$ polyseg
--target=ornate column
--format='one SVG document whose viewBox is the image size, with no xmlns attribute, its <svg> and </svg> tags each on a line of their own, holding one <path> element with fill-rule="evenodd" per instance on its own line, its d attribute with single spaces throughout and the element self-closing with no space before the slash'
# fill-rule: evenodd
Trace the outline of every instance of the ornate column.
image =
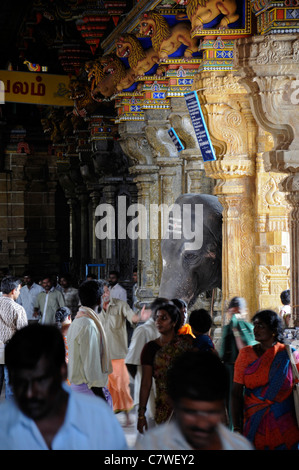
<svg viewBox="0 0 299 470">
<path fill-rule="evenodd" d="M 107 273 L 112 265 L 115 258 L 116 244 L 114 239 L 107 237 L 102 242 L 103 257 L 107 262 Z M 107 183 L 103 182 L 103 198 L 102 202 L 109 204 L 115 209 L 115 203 L 116 187 L 112 184 Z M 113 270 L 115 267 L 113 265 Z"/>
<path fill-rule="evenodd" d="M 137 292 L 137 296 L 140 302 L 150 303 L 157 294 L 159 289 L 160 273 L 159 263 L 160 257 L 160 238 L 153 238 L 153 234 L 160 234 L 156 221 L 150 215 L 150 206 L 155 203 L 159 205 L 160 201 L 159 192 L 158 166 L 154 164 L 153 154 L 153 150 L 146 137 L 145 122 L 142 121 L 134 122 L 127 121 L 119 125 L 120 141 L 121 146 L 124 152 L 130 159 L 133 164 L 130 168 L 130 173 L 133 177 L 138 189 L 137 201 L 145 210 L 147 232 L 145 238 L 138 237 L 138 268 L 139 284 Z"/>
<path fill-rule="evenodd" d="M 65 194 L 69 208 L 69 218 L 70 258 L 71 270 L 79 276 L 84 273 L 81 264 L 81 215 L 80 204 L 78 196 L 78 190 L 84 186 L 83 184 L 82 173 L 80 165 L 80 161 L 77 154 L 69 155 L 62 161 L 57 161 L 57 174 L 59 182 Z"/>
<path fill-rule="evenodd" d="M 291 255 L 290 272 L 291 303 L 293 308 L 292 313 L 293 325 L 299 327 L 299 249 L 299 173 L 291 174 L 281 182 L 281 187 L 286 193 L 286 199 L 290 205 L 291 208 L 289 221 L 290 225 Z"/>
<path fill-rule="evenodd" d="M 159 229 L 151 217 L 151 205 L 156 202 L 154 194 L 157 194 L 158 182 L 157 172 L 159 167 L 153 166 L 149 167 L 135 166 L 134 170 L 138 193 L 138 203 L 142 205 L 146 210 L 147 231 L 147 235 L 145 239 L 138 238 L 138 269 L 140 273 L 140 277 L 141 283 L 137 292 L 137 296 L 140 302 L 145 301 L 150 302 L 157 296 L 159 287 L 160 277 L 159 261 L 160 259 L 160 238 L 153 238 L 153 233 L 158 233 Z"/>
<path fill-rule="evenodd" d="M 80 203 L 80 229 L 81 235 L 80 239 L 81 243 L 80 251 L 81 255 L 81 268 L 83 272 L 85 266 L 89 259 L 89 226 L 88 207 L 89 197 L 87 191 L 82 191 L 78 194 L 78 198 Z"/>
<path fill-rule="evenodd" d="M 239 68 L 242 79 L 240 81 L 248 91 L 252 112 L 259 125 L 273 137 L 273 148 L 263 154 L 265 171 L 282 172 L 289 175 L 279 184 L 279 188 L 285 191 L 287 200 L 291 207 L 290 219 L 291 253 L 291 293 L 293 309 L 293 319 L 295 324 L 299 326 L 299 288 L 298 265 L 299 261 L 298 242 L 298 192 L 299 188 L 298 181 L 299 161 L 298 157 L 299 145 L 299 113 L 298 100 L 299 78 L 299 40 L 297 34 L 274 34 L 263 37 L 259 36 L 238 40 L 236 47 L 235 61 Z"/>
<path fill-rule="evenodd" d="M 254 185 L 255 163 L 254 146 L 252 146 L 256 135 L 256 128 L 251 118 L 248 100 L 245 89 L 238 84 L 238 79 L 230 72 L 223 71 L 211 72 L 204 71 L 200 74 L 195 84 L 204 115 L 217 156 L 217 160 L 204 163 L 206 175 L 216 181 L 214 191 L 223 206 L 223 245 L 222 268 L 222 295 L 223 303 L 222 307 L 225 311 L 227 302 L 236 295 L 246 298 L 250 312 L 255 310 L 255 295 L 254 248 L 255 244 L 254 227 Z"/>
<path fill-rule="evenodd" d="M 91 236 L 91 253 L 92 263 L 96 263 L 100 259 L 101 255 L 99 248 L 99 245 L 96 238 L 95 228 L 96 226 L 96 220 L 95 215 L 96 209 L 100 202 L 101 196 L 101 192 L 96 190 L 95 190 L 90 193 L 91 203 L 91 219 L 92 217 L 91 224 L 92 229 Z"/>
</svg>

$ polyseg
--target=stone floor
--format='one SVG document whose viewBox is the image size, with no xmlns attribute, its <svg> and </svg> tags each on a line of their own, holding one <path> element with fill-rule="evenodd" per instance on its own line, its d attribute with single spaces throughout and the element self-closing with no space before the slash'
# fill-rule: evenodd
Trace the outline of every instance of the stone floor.
<svg viewBox="0 0 299 470">
<path fill-rule="evenodd" d="M 134 448 L 134 447 L 136 440 L 138 431 L 137 430 L 136 414 L 135 411 L 131 411 L 129 415 L 130 419 L 131 425 L 127 426 L 126 423 L 126 416 L 124 412 L 123 412 L 116 414 L 116 416 L 120 423 L 124 432 L 127 442 L 129 449 Z"/>
</svg>

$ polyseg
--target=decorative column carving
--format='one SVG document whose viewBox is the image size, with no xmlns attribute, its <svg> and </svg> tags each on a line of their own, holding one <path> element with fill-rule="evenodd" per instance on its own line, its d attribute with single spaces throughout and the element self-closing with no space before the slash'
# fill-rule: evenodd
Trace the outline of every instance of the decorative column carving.
<svg viewBox="0 0 299 470">
<path fill-rule="evenodd" d="M 290 209 L 285 197 L 285 194 L 278 189 L 281 181 L 284 177 L 283 173 L 265 172 L 262 149 L 267 150 L 267 146 L 261 145 L 257 156 L 256 165 L 256 224 L 255 229 L 257 233 L 257 244 L 256 248 L 257 264 L 257 290 L 256 294 L 258 301 L 258 309 L 267 308 L 278 310 L 280 303 L 280 294 L 282 290 L 289 288 L 290 283 L 289 276 L 290 251 L 288 214 Z"/>
<path fill-rule="evenodd" d="M 142 205 L 146 210 L 147 236 L 144 238 L 138 237 L 137 241 L 138 257 L 138 277 L 139 281 L 138 285 L 137 296 L 139 302 L 143 302 L 150 303 L 157 294 L 159 281 L 158 274 L 159 246 L 158 241 L 150 239 L 150 234 L 153 229 L 152 224 L 150 217 L 150 204 L 155 203 L 158 193 L 158 173 L 159 167 L 154 164 L 153 157 L 153 150 L 146 137 L 145 130 L 146 125 L 144 121 L 139 121 L 135 122 L 127 121 L 119 125 L 120 140 L 120 144 L 123 151 L 129 158 L 132 165 L 129 170 L 137 187 L 137 203 Z"/>
<path fill-rule="evenodd" d="M 206 175 L 216 181 L 214 192 L 223 206 L 223 241 L 222 274 L 222 288 L 223 310 L 230 298 L 237 295 L 246 298 L 250 312 L 255 310 L 255 295 L 254 248 L 255 244 L 254 227 L 254 184 L 255 166 L 254 149 L 252 145 L 256 137 L 256 127 L 250 115 L 250 110 L 246 90 L 238 83 L 238 79 L 231 74 L 220 70 L 219 72 L 202 72 L 196 81 L 196 87 L 203 112 L 217 156 L 217 160 L 204 163 Z"/>
<path fill-rule="evenodd" d="M 86 263 L 88 262 L 89 258 L 89 219 L 88 215 L 89 213 L 88 209 L 89 197 L 87 192 L 83 191 L 78 194 L 78 198 L 80 202 L 80 220 L 81 238 L 80 236 L 81 246 L 80 250 L 81 256 L 81 265 L 82 273 Z"/>
<path fill-rule="evenodd" d="M 222 290 L 223 308 L 225 311 L 228 301 L 235 296 L 240 296 L 246 298 L 249 310 L 254 311 L 256 307 L 255 293 L 254 250 L 255 243 L 254 226 L 254 202 L 253 190 L 254 162 L 249 160 L 240 160 L 239 164 L 236 160 L 231 162 L 223 160 L 204 163 L 207 175 L 216 180 L 214 191 L 223 207 L 222 278 Z"/>
<path fill-rule="evenodd" d="M 153 165 L 151 166 L 134 166 L 135 180 L 138 191 L 138 203 L 145 207 L 146 211 L 147 235 L 145 239 L 138 238 L 138 265 L 140 284 L 137 291 L 137 297 L 140 302 L 151 302 L 158 294 L 160 278 L 160 271 L 159 262 L 161 258 L 160 253 L 160 239 L 152 238 L 152 233 L 157 233 L 158 228 L 151 217 L 150 205 L 157 203 L 155 194 L 158 194 L 158 167 Z"/>
<path fill-rule="evenodd" d="M 266 171 L 281 172 L 289 174 L 279 185 L 279 188 L 286 192 L 286 198 L 291 206 L 290 220 L 291 252 L 291 293 L 293 309 L 293 318 L 295 325 L 299 326 L 299 287 L 298 266 L 299 262 L 298 239 L 298 181 L 299 161 L 298 157 L 299 145 L 299 110 L 298 103 L 299 75 L 299 40 L 297 34 L 274 34 L 263 37 L 259 36 L 239 39 L 236 44 L 235 64 L 239 67 L 241 79 L 240 81 L 248 91 L 252 112 L 259 125 L 273 136 L 273 148 L 263 154 Z"/>
<path fill-rule="evenodd" d="M 185 148 L 179 153 L 179 157 L 182 161 L 183 166 L 182 170 L 181 193 L 202 193 L 211 194 L 213 190 L 213 184 L 212 180 L 206 177 L 203 162 L 191 118 L 187 109 L 186 103 L 184 98 L 171 98 L 171 112 L 168 117 L 170 124 L 175 130 Z"/>
<path fill-rule="evenodd" d="M 110 268 L 109 263 L 113 264 L 115 258 L 116 246 L 115 239 L 111 239 L 108 237 L 102 241 L 103 258 L 107 260 L 107 273 Z M 103 186 L 103 202 L 110 205 L 115 208 L 115 202 L 116 188 L 114 185 L 105 183 Z M 114 265 L 113 268 L 114 270 Z"/>
<path fill-rule="evenodd" d="M 97 241 L 95 230 L 96 224 L 96 220 L 95 215 L 96 209 L 100 202 L 101 196 L 100 190 L 99 192 L 95 190 L 90 193 L 91 203 L 91 219 L 92 217 L 91 224 L 92 229 L 91 234 L 91 255 L 92 261 L 93 263 L 97 263 L 101 256 L 101 254 L 99 248 L 99 244 Z"/>
</svg>

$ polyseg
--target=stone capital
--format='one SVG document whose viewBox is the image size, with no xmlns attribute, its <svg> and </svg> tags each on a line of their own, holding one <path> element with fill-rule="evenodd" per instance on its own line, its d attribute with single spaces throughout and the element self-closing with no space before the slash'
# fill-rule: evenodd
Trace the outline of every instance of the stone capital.
<svg viewBox="0 0 299 470">
<path fill-rule="evenodd" d="M 244 159 L 252 157 L 253 149 L 252 143 L 255 137 L 256 127 L 252 118 L 248 96 L 246 90 L 239 82 L 239 77 L 234 76 L 232 72 L 220 71 L 206 72 L 200 74 L 196 81 L 196 87 L 200 103 L 209 131 L 212 143 L 216 151 L 217 159 L 221 159 L 225 157 L 235 157 Z"/>
<path fill-rule="evenodd" d="M 218 180 L 214 189 L 214 193 L 219 196 L 227 194 L 228 195 L 241 194 L 245 193 L 244 186 L 244 178 L 249 177 L 253 177 L 255 174 L 255 164 L 253 160 L 238 158 L 225 158 L 222 160 L 217 160 L 209 162 L 205 162 L 204 165 L 207 176 L 216 180 Z"/>
<path fill-rule="evenodd" d="M 297 157 L 299 149 L 299 98 L 299 35 L 291 34 L 274 35 L 249 37 L 237 40 L 235 48 L 235 64 L 238 68 L 238 74 L 241 78 L 240 82 L 248 91 L 252 112 L 256 120 L 261 127 L 272 135 L 274 144 L 272 150 L 264 154 L 265 166 L 266 170 L 287 172 L 298 171 L 299 167 Z"/>
<path fill-rule="evenodd" d="M 119 142 L 124 154 L 128 156 L 131 161 L 133 165 L 151 165 L 153 162 L 153 152 L 151 147 L 149 144 L 145 134 L 145 122 L 126 122 L 119 125 L 119 130 L 120 138 Z"/>
</svg>

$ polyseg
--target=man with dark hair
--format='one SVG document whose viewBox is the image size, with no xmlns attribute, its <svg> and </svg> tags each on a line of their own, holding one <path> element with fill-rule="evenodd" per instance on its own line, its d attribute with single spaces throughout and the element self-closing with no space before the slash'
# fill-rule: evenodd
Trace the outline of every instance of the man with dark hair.
<svg viewBox="0 0 299 470">
<path fill-rule="evenodd" d="M 167 392 L 173 402 L 175 419 L 167 423 L 160 425 L 144 434 L 143 438 L 136 444 L 136 449 L 157 450 L 249 450 L 253 447 L 243 436 L 233 433 L 223 424 L 225 415 L 225 401 L 228 385 L 228 377 L 225 367 L 219 358 L 214 354 L 189 351 L 178 357 L 170 368 L 168 374 Z"/>
<path fill-rule="evenodd" d="M 96 307 L 100 304 L 103 291 L 103 282 L 96 280 L 88 280 L 79 285 L 78 293 L 81 305 L 77 314 L 70 326 L 67 333 L 68 355 L 68 378 L 73 389 L 81 393 L 99 396 L 105 400 L 110 398 L 107 388 L 108 382 L 108 374 L 112 372 L 112 367 L 108 350 L 106 335 L 98 316 L 95 312 Z"/>
<path fill-rule="evenodd" d="M 28 324 L 26 313 L 23 307 L 15 302 L 19 296 L 21 287 L 21 282 L 19 278 L 11 276 L 8 276 L 2 279 L 1 286 L 2 295 L 0 298 L 0 341 L 4 343 L 5 347 L 17 330 L 22 328 Z M 12 398 L 13 394 L 10 385 L 7 369 L 5 365 L 1 363 L 0 368 L 0 394 L 5 379 L 5 395 L 7 399 Z"/>
<path fill-rule="evenodd" d="M 192 329 L 195 338 L 193 343 L 195 348 L 202 352 L 214 352 L 218 354 L 215 349 L 215 347 L 209 334 L 213 323 L 212 317 L 206 309 L 201 308 L 192 311 L 189 318 L 189 323 Z"/>
<path fill-rule="evenodd" d="M 43 291 L 39 293 L 36 299 L 34 307 L 34 317 L 38 318 L 41 314 L 40 321 L 41 323 L 50 324 L 55 324 L 55 314 L 58 308 L 65 306 L 65 303 L 63 295 L 59 290 L 55 288 L 52 280 L 50 276 L 45 276 L 42 280 L 41 286 L 42 284 Z"/>
<path fill-rule="evenodd" d="M 35 283 L 32 275 L 29 271 L 25 271 L 23 275 L 23 282 L 24 284 L 20 291 L 20 294 L 17 300 L 18 304 L 23 306 L 25 310 L 27 317 L 28 321 L 36 321 L 36 318 L 33 316 L 34 312 L 35 301 L 38 294 L 44 290 L 40 285 Z"/>
<path fill-rule="evenodd" d="M 96 397 L 86 397 L 75 393 L 64 383 L 67 375 L 67 367 L 65 361 L 65 350 L 62 336 L 57 327 L 50 325 L 32 324 L 17 332 L 11 340 L 6 349 L 7 365 L 15 399 L 0 406 L 0 450 L 97 450 L 126 449 L 127 445 L 121 427 L 106 403 Z"/>
<path fill-rule="evenodd" d="M 63 298 L 64 296 L 65 306 L 67 307 L 71 310 L 72 318 L 72 320 L 75 316 L 78 310 L 79 304 L 80 303 L 78 293 L 78 289 L 72 286 L 72 281 L 71 276 L 67 273 L 66 273 L 60 276 L 60 283 L 62 290 Z"/>
<path fill-rule="evenodd" d="M 279 314 L 283 321 L 284 327 L 287 328 L 291 327 L 291 314 L 292 312 L 290 302 L 291 304 L 291 300 L 290 289 L 285 289 L 287 290 L 282 291 L 280 295 L 280 300 L 283 305 L 280 309 Z"/>
<path fill-rule="evenodd" d="M 123 288 L 119 283 L 119 279 L 120 275 L 118 271 L 113 270 L 109 272 L 109 283 L 111 296 L 112 298 L 121 300 L 125 302 L 127 302 L 127 294 L 126 289 Z"/>
</svg>

